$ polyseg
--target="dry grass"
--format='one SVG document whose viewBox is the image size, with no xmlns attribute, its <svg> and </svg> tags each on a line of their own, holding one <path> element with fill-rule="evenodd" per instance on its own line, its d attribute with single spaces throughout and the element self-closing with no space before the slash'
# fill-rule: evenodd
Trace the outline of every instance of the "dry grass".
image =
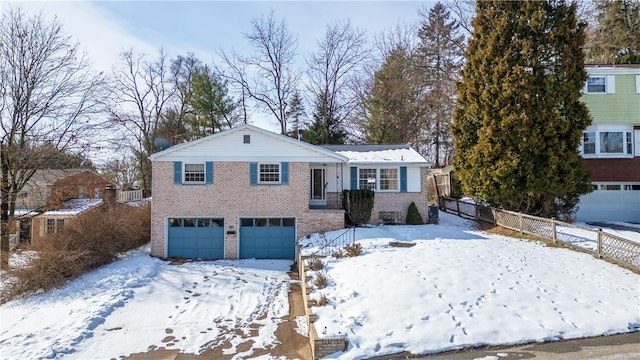
<svg viewBox="0 0 640 360">
<path fill-rule="evenodd" d="M 316 277 L 314 279 L 314 285 L 319 289 L 321 289 L 326 288 L 327 284 L 327 277 L 325 272 L 321 271 L 317 273 L 316 272 Z"/>
<path fill-rule="evenodd" d="M 323 267 L 322 261 L 318 258 L 316 257 L 312 257 L 308 259 L 307 260 L 307 267 L 312 270 L 314 271 L 321 270 Z"/>
<path fill-rule="evenodd" d="M 341 249 L 335 249 L 331 254 L 332 257 L 337 258 L 341 258 L 345 257 L 345 254 L 343 250 Z"/>
<path fill-rule="evenodd" d="M 350 243 L 352 244 L 348 244 L 343 247 L 345 254 L 348 257 L 354 257 L 359 256 L 362 252 L 362 247 L 360 243 Z"/>
<path fill-rule="evenodd" d="M 322 293 L 319 299 L 320 300 L 315 301 L 315 306 L 324 306 L 326 305 L 328 301 L 325 295 L 323 294 Z"/>
<path fill-rule="evenodd" d="M 30 250 L 36 251 L 38 255 L 29 261 L 29 265 L 9 270 L 9 275 L 16 279 L 4 289 L 1 299 L 2 303 L 14 298 L 54 288 L 84 273 L 114 261 L 120 253 L 140 246 L 149 242 L 150 234 L 150 207 L 148 206 L 130 207 L 121 206 L 107 209 L 90 214 L 78 221 L 77 225 L 66 229 L 62 232 L 49 237 L 45 240 L 31 246 Z"/>
</svg>

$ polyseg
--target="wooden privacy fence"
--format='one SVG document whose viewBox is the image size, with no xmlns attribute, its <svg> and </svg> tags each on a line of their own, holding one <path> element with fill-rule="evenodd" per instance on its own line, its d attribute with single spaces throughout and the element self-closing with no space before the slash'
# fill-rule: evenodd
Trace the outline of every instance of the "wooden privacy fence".
<svg viewBox="0 0 640 360">
<path fill-rule="evenodd" d="M 544 238 L 556 242 L 560 242 L 575 250 L 590 253 L 599 258 L 607 258 L 617 261 L 640 271 L 640 242 L 636 242 L 599 230 L 595 230 L 552 219 L 545 218 L 504 210 L 448 197 L 440 197 L 440 207 L 442 211 L 453 213 L 461 217 L 480 221 L 484 221 L 520 232 Z M 578 229 L 581 234 L 574 234 Z M 586 230 L 587 236 L 582 235 Z"/>
</svg>

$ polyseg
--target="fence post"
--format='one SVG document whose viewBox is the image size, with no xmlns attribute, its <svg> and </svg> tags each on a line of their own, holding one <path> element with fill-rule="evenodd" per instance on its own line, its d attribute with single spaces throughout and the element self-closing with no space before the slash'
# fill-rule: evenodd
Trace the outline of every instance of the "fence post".
<svg viewBox="0 0 640 360">
<path fill-rule="evenodd" d="M 597 257 L 601 259 L 602 257 L 602 229 L 600 228 L 596 231 L 597 233 Z"/>
<path fill-rule="evenodd" d="M 478 212 L 479 207 L 478 207 L 477 203 L 474 202 L 475 218 L 476 222 L 478 221 L 479 217 L 479 210 Z"/>
<path fill-rule="evenodd" d="M 552 227 L 552 237 L 554 245 L 556 242 L 557 244 L 556 226 L 556 222 L 555 218 L 552 217 L 551 219 Z"/>
<path fill-rule="evenodd" d="M 457 216 L 460 217 L 461 217 L 460 211 L 459 200 L 460 199 L 456 199 L 457 212 Z"/>
<path fill-rule="evenodd" d="M 522 213 L 518 213 L 519 223 L 519 229 L 521 234 L 523 234 L 523 218 Z"/>
</svg>

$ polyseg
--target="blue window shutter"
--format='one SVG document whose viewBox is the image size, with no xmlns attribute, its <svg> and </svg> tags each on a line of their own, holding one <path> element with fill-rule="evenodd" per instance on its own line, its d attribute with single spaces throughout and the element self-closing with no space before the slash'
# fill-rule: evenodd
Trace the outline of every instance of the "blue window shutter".
<svg viewBox="0 0 640 360">
<path fill-rule="evenodd" d="M 406 166 L 402 166 L 401 168 L 400 166 L 400 192 L 407 192 L 407 168 Z"/>
<path fill-rule="evenodd" d="M 290 184 L 289 183 L 289 163 L 287 162 L 282 162 L 281 165 L 281 175 L 280 173 L 281 179 L 281 184 L 286 185 Z"/>
<path fill-rule="evenodd" d="M 206 162 L 205 165 L 205 176 L 206 184 L 213 184 L 213 178 L 214 180 L 213 173 L 213 162 Z"/>
<path fill-rule="evenodd" d="M 353 190 L 357 189 L 358 187 L 358 181 L 357 176 L 358 170 L 357 172 L 357 167 L 351 167 L 350 170 L 351 184 L 350 188 Z"/>
<path fill-rule="evenodd" d="M 182 162 L 178 161 L 175 161 L 174 164 L 174 184 L 181 184 L 182 182 Z"/>
<path fill-rule="evenodd" d="M 258 181 L 258 174 L 257 163 L 250 163 L 250 185 L 252 186 L 256 186 Z"/>
</svg>

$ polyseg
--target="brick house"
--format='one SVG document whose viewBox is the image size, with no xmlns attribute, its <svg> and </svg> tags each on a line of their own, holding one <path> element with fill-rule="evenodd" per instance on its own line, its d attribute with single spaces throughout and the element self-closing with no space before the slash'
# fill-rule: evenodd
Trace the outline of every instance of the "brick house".
<svg viewBox="0 0 640 360">
<path fill-rule="evenodd" d="M 244 125 L 187 143 L 181 144 L 151 155 L 152 173 L 151 251 L 153 256 L 217 259 L 258 258 L 295 258 L 296 240 L 312 233 L 344 228 L 345 213 L 342 207 L 341 194 L 343 189 L 368 188 L 377 190 L 371 222 L 376 223 L 390 214 L 402 221 L 410 202 L 414 201 L 422 214 L 426 215 L 426 174 L 430 165 L 409 146 L 347 146 L 338 148 L 316 146 L 249 125 Z"/>
<path fill-rule="evenodd" d="M 45 206 L 53 202 L 58 202 L 73 198 L 76 199 L 97 199 L 102 197 L 107 186 L 115 187 L 117 185 L 102 177 L 93 171 L 88 169 L 42 169 L 37 170 L 21 191 L 16 201 L 16 208 L 24 210 L 34 210 Z"/>
<path fill-rule="evenodd" d="M 104 192 L 102 198 L 82 199 L 70 199 L 54 206 L 52 204 L 49 209 L 35 216 L 31 220 L 31 242 L 35 244 L 46 239 L 49 236 L 60 232 L 66 228 L 75 227 L 78 221 L 93 214 L 110 208 L 119 211 L 125 211 L 130 206 L 116 202 L 116 189 L 107 187 Z"/>
<path fill-rule="evenodd" d="M 593 119 L 592 123 L 584 132 L 580 152 L 592 183 L 593 192 L 581 196 L 575 218 L 580 221 L 623 221 L 640 223 L 640 64 L 632 65 L 587 65 L 585 69 L 589 76 L 585 86 L 581 100 L 587 105 Z"/>
</svg>

